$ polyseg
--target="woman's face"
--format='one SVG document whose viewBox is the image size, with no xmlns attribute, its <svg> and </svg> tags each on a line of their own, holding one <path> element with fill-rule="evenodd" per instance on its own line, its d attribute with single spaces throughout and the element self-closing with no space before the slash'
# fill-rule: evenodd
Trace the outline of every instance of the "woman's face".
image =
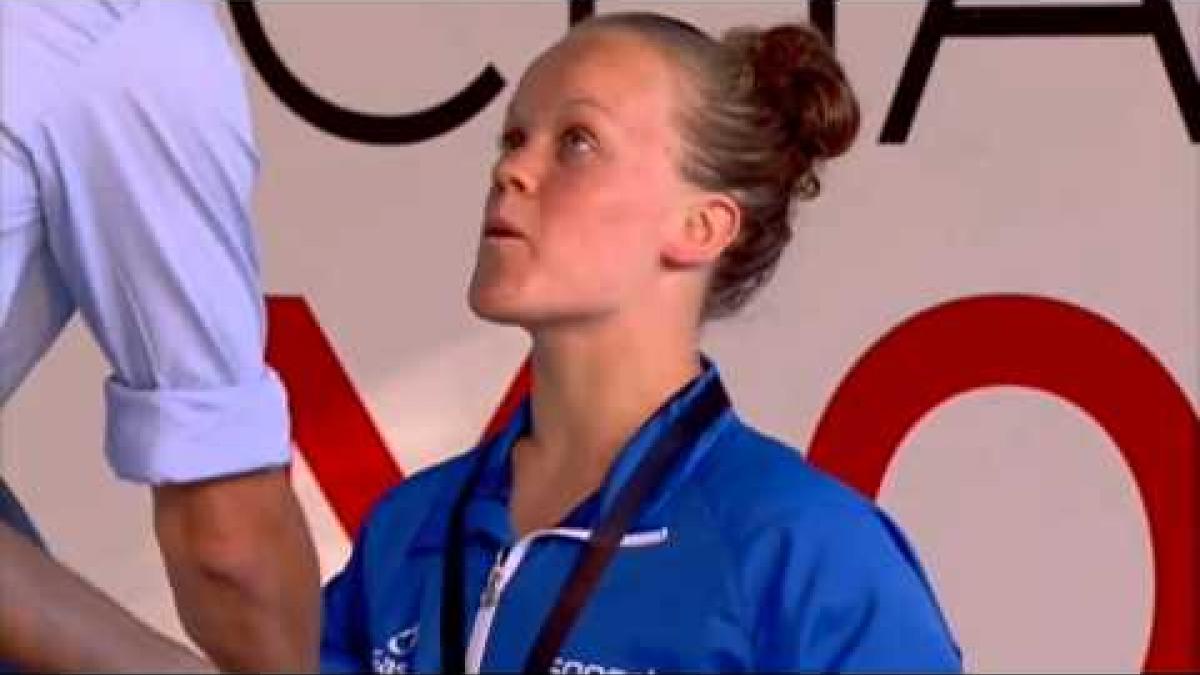
<svg viewBox="0 0 1200 675">
<path fill-rule="evenodd" d="M 573 34 L 538 58 L 523 77 L 507 113 L 485 210 L 483 229 L 469 295 L 470 307 L 482 318 L 532 328 L 597 321 L 634 307 L 651 296 L 664 271 L 663 247 L 671 227 L 685 217 L 687 188 L 678 170 L 681 142 L 675 121 L 677 86 L 670 64 L 642 39 L 622 31 L 601 29 Z"/>
</svg>

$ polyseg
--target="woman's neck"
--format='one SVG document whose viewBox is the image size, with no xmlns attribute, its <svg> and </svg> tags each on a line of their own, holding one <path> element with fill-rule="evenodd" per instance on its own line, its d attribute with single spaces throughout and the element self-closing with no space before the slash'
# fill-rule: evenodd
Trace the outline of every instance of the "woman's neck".
<svg viewBox="0 0 1200 675">
<path fill-rule="evenodd" d="M 598 484 L 622 447 L 642 424 L 663 402 L 703 370 L 695 349 L 695 335 L 666 331 L 632 330 L 630 326 L 584 331 L 535 333 L 532 360 L 533 390 L 531 399 L 533 430 L 525 449 L 531 456 L 524 458 L 539 463 L 545 471 L 566 476 L 588 477 Z"/>
</svg>

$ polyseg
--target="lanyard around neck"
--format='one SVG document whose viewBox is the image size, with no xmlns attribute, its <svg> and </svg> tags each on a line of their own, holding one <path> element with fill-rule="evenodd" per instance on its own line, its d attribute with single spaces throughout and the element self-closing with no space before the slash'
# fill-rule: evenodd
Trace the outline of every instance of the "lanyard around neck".
<svg viewBox="0 0 1200 675">
<path fill-rule="evenodd" d="M 601 523 L 596 527 L 566 580 L 553 607 L 541 627 L 524 667 L 526 673 L 547 673 L 568 634 L 647 498 L 663 481 L 684 451 L 730 407 L 728 396 L 719 379 L 714 377 L 702 384 L 694 399 L 646 452 Z M 481 453 L 463 485 L 452 508 L 443 566 L 441 621 L 442 671 L 465 673 L 465 550 L 464 523 L 466 506 L 475 492 L 488 458 Z M 685 391 L 687 387 L 663 404 L 651 419 L 657 418 Z"/>
</svg>

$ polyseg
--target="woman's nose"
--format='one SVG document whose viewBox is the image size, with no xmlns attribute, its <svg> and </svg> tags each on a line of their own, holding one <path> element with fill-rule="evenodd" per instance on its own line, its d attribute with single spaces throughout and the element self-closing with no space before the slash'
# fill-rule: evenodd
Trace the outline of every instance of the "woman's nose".
<svg viewBox="0 0 1200 675">
<path fill-rule="evenodd" d="M 532 192 L 534 185 L 533 172 L 528 154 L 517 148 L 508 152 L 496 161 L 493 171 L 493 180 L 494 188 L 501 192 L 514 192 L 519 194 Z"/>
</svg>

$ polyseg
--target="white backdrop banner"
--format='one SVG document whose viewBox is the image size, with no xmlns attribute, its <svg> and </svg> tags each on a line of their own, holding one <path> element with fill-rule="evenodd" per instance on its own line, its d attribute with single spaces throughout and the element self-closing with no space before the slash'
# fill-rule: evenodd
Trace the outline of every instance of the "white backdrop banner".
<svg viewBox="0 0 1200 675">
<path fill-rule="evenodd" d="M 709 30 L 810 18 L 830 32 L 865 110 L 856 148 L 828 168 L 820 198 L 797 209 L 795 238 L 772 285 L 738 317 L 708 326 L 704 340 L 746 418 L 881 502 L 912 535 L 973 670 L 1136 670 L 1149 666 L 1200 667 L 1197 633 L 1197 403 L 1200 392 L 1200 1 L 1109 3 L 863 1 L 638 3 L 598 2 L 239 2 L 226 16 L 232 45 L 244 61 L 264 163 L 256 206 L 271 311 L 270 358 L 285 376 L 295 415 L 296 483 L 316 537 L 325 579 L 345 562 L 351 533 L 378 492 L 431 463 L 469 448 L 524 382 L 518 375 L 529 344 L 521 331 L 481 323 L 464 303 L 503 108 L 528 62 L 587 14 L 644 8 L 676 15 Z M 3 411 L 2 468 L 58 555 L 142 617 L 181 637 L 152 535 L 148 492 L 113 480 L 103 460 L 101 382 L 108 369 L 85 331 L 76 323 Z"/>
</svg>

